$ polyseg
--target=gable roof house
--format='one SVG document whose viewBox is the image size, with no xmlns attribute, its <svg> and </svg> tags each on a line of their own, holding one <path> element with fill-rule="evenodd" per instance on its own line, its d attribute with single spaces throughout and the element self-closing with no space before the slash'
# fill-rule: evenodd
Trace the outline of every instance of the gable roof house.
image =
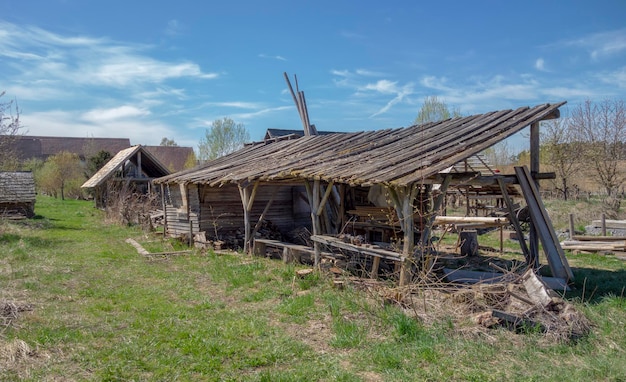
<svg viewBox="0 0 626 382">
<path fill-rule="evenodd" d="M 148 193 L 152 188 L 152 179 L 170 174 L 170 172 L 151 152 L 147 150 L 141 145 L 137 145 L 120 151 L 112 158 L 95 174 L 80 187 L 85 188 L 94 188 L 94 197 L 97 207 L 102 208 L 106 207 L 106 205 L 110 182 L 114 182 L 116 188 L 132 186 L 133 189 L 142 193 Z"/>
<path fill-rule="evenodd" d="M 5 218 L 29 218 L 34 216 L 34 210 L 36 194 L 34 178 L 32 172 L 0 172 L 0 217 Z"/>
<path fill-rule="evenodd" d="M 535 188 L 534 180 L 540 178 L 538 157 L 539 141 L 538 129 L 540 121 L 559 117 L 559 109 L 565 102 L 491 112 L 402 128 L 363 132 L 305 136 L 287 140 L 276 140 L 253 143 L 238 151 L 191 169 L 175 173 L 155 180 L 154 184 L 161 184 L 164 200 L 166 234 L 173 236 L 201 232 L 218 236 L 229 230 L 240 232 L 243 237 L 243 248 L 248 251 L 252 249 L 258 227 L 265 220 L 270 220 L 282 230 L 288 230 L 306 222 L 313 234 L 315 263 L 319 264 L 322 244 L 344 248 L 346 244 L 332 242 L 327 235 L 338 234 L 346 227 L 348 210 L 363 202 L 359 192 L 376 186 L 383 188 L 395 213 L 401 239 L 401 251 L 376 251 L 352 246 L 351 250 L 365 252 L 379 259 L 391 258 L 401 264 L 400 284 L 407 283 L 415 258 L 423 260 L 428 256 L 426 247 L 436 214 L 449 187 L 462 187 L 468 184 L 486 185 L 499 188 L 506 197 L 509 184 L 521 184 L 525 197 L 531 201 L 540 239 L 554 275 L 567 281 L 573 277 L 565 259 Z M 484 174 L 454 166 L 516 133 L 530 125 L 531 169 L 516 169 L 516 175 Z M 528 263 L 537 265 L 537 245 L 530 244 L 530 250 L 523 239 L 521 245 Z M 433 192 L 433 185 L 439 185 L 439 191 Z"/>
</svg>

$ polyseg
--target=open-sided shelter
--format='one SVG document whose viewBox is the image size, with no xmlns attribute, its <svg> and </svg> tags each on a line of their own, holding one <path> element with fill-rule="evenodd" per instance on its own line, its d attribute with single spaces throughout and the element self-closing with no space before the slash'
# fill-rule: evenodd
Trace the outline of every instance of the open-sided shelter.
<svg viewBox="0 0 626 382">
<path fill-rule="evenodd" d="M 102 208 L 106 206 L 107 188 L 107 184 L 110 180 L 118 186 L 132 186 L 135 191 L 146 193 L 151 190 L 153 179 L 170 174 L 170 171 L 152 154 L 141 145 L 137 145 L 120 151 L 112 158 L 95 174 L 80 187 L 85 188 L 93 188 L 96 206 Z"/>
<path fill-rule="evenodd" d="M 560 117 L 558 108 L 566 102 L 492 112 L 402 128 L 352 133 L 304 136 L 296 139 L 254 143 L 238 151 L 189 170 L 183 171 L 154 180 L 163 187 L 166 233 L 173 236 L 203 231 L 210 235 L 229 225 L 243 232 L 245 249 L 250 250 L 254 236 L 254 230 L 262 219 L 270 219 L 280 227 L 294 226 L 307 220 L 315 241 L 315 259 L 318 263 L 321 250 L 319 235 L 339 233 L 346 211 L 346 197 L 351 189 L 378 186 L 384 189 L 395 211 L 402 236 L 402 249 L 398 255 L 403 269 L 400 274 L 400 284 L 406 282 L 408 259 L 424 256 L 423 244 L 428 241 L 435 216 L 449 187 L 470 184 L 486 184 L 500 188 L 507 196 L 507 184 L 516 183 L 523 177 L 527 193 L 532 194 L 535 179 L 539 178 L 539 121 Z M 530 130 L 531 172 L 522 170 L 515 176 L 445 171 L 529 126 Z M 571 279 L 572 275 L 557 241 L 551 244 L 551 226 L 540 200 L 534 211 L 537 218 L 538 235 L 552 259 L 564 266 L 553 268 L 554 276 Z M 536 257 L 537 246 L 532 243 L 529 250 L 523 242 L 528 261 Z M 432 189 L 436 183 L 439 190 L 432 203 Z"/>
</svg>

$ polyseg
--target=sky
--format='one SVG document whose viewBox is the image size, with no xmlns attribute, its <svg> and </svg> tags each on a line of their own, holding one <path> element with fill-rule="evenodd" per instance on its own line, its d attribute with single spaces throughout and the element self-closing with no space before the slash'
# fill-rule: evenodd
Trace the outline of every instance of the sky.
<svg viewBox="0 0 626 382">
<path fill-rule="evenodd" d="M 498 1 L 305 1 L 230 1 L 0 0 L 0 91 L 6 91 L 0 102 L 15 101 L 20 109 L 23 132 L 29 135 L 130 138 L 131 144 L 158 145 L 164 136 L 181 146 L 196 147 L 214 121 L 226 117 L 245 125 L 252 140 L 261 140 L 267 128 L 299 129 L 303 127 L 282 73 L 286 72 L 305 94 L 310 120 L 319 130 L 348 132 L 412 126 L 425 97 L 435 96 L 464 115 L 566 101 L 562 114 L 585 100 L 626 99 L 626 0 L 575 1 L 529 0 L 522 2 Z M 512 140 L 513 149 L 524 149 L 525 139 Z"/>
</svg>

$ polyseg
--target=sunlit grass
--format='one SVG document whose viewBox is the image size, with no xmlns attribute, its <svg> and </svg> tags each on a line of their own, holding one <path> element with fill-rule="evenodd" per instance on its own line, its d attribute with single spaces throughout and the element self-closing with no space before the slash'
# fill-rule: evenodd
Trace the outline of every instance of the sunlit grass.
<svg viewBox="0 0 626 382">
<path fill-rule="evenodd" d="M 301 279 L 295 272 L 301 267 L 241 254 L 223 255 L 193 251 L 189 254 L 151 259 L 140 255 L 124 241 L 130 236 L 154 252 L 185 249 L 184 245 L 127 227 L 103 224 L 103 214 L 88 202 L 39 197 L 36 205 L 37 219 L 0 225 L 0 298 L 32 306 L 0 334 L 0 346 L 22 340 L 34 350 L 27 358 L 3 366 L 0 380 L 192 380 L 291 381 L 314 380 L 361 381 L 365 380 L 404 381 L 408 380 L 471 381 L 532 380 L 551 381 L 574 380 L 620 380 L 626 373 L 626 302 L 623 291 L 626 268 L 621 259 L 597 255 L 568 255 L 577 279 L 569 298 L 593 321 L 592 335 L 570 343 L 549 343 L 539 333 L 513 334 L 505 329 L 475 332 L 446 319 L 427 325 L 409 309 L 390 304 L 346 282 L 343 289 L 334 287 L 328 275 L 316 271 Z M 485 239 L 485 245 L 496 246 Z"/>
</svg>

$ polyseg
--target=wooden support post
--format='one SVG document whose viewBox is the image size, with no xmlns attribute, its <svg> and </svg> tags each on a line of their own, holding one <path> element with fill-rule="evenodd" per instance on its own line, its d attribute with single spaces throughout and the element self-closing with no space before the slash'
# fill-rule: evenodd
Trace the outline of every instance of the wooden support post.
<svg viewBox="0 0 626 382">
<path fill-rule="evenodd" d="M 250 197 L 250 191 L 248 186 L 245 187 L 239 184 L 240 195 L 243 209 L 244 217 L 244 242 L 243 249 L 245 253 L 250 253 L 250 237 L 251 231 L 250 214 L 248 208 Z"/>
<path fill-rule="evenodd" d="M 304 183 L 309 201 L 309 204 L 311 212 L 310 213 L 312 224 L 313 235 L 321 235 L 321 229 L 320 218 L 317 214 L 317 210 L 319 209 L 320 191 L 320 179 L 315 179 L 312 186 L 309 180 L 304 179 Z M 314 267 L 320 267 L 321 249 L 321 244 L 317 242 L 314 242 Z"/>
<path fill-rule="evenodd" d="M 606 225 L 606 214 L 604 213 L 602 213 L 601 218 L 601 235 L 603 236 L 607 236 Z"/>
<path fill-rule="evenodd" d="M 574 214 L 569 213 L 569 239 L 572 241 L 575 234 L 574 218 Z"/>
<path fill-rule="evenodd" d="M 422 231 L 421 240 L 422 245 L 423 249 L 423 255 L 427 253 L 429 249 L 430 245 L 430 238 L 432 227 L 434 223 L 436 217 L 436 213 L 440 208 L 444 200 L 447 189 L 451 181 L 452 177 L 450 174 L 447 174 L 444 179 L 439 190 L 440 193 L 435 201 L 428 219 Z"/>
<path fill-rule="evenodd" d="M 166 236 L 168 226 L 167 213 L 167 208 L 165 194 L 165 188 L 163 183 L 161 183 L 161 197 L 163 212 L 163 235 L 164 239 L 167 235 Z M 169 189 L 169 184 L 168 187 Z"/>
<path fill-rule="evenodd" d="M 521 226 L 515 212 L 512 199 L 511 199 L 507 190 L 506 185 L 502 177 L 498 177 L 497 181 L 500 187 L 501 192 L 507 207 L 509 215 L 509 219 L 513 225 L 519 242 L 526 261 L 529 266 L 533 266 L 533 259 L 531 255 L 527 246 Z"/>
<path fill-rule="evenodd" d="M 540 172 L 540 141 L 539 122 L 536 122 L 530 125 L 530 171 L 534 181 L 534 176 Z M 531 221 L 530 225 L 529 240 L 531 259 L 532 259 L 530 264 L 534 264 L 535 268 L 539 266 L 539 237 L 537 232 L 537 228 Z M 539 190 L 539 182 L 535 180 L 535 184 Z"/>
<path fill-rule="evenodd" d="M 141 151 L 138 151 L 137 154 L 137 166 L 138 172 L 137 176 L 138 178 L 142 178 L 142 172 L 143 174 L 142 167 L 142 158 Z"/>
<path fill-rule="evenodd" d="M 339 185 L 339 212 L 337 217 L 335 218 L 337 219 L 336 224 L 339 228 L 340 233 L 343 229 L 345 225 L 345 215 L 346 187 L 348 187 L 344 184 Z"/>
<path fill-rule="evenodd" d="M 377 279 L 380 262 L 380 257 L 374 255 L 372 265 L 371 276 L 369 276 L 373 279 Z"/>
</svg>

